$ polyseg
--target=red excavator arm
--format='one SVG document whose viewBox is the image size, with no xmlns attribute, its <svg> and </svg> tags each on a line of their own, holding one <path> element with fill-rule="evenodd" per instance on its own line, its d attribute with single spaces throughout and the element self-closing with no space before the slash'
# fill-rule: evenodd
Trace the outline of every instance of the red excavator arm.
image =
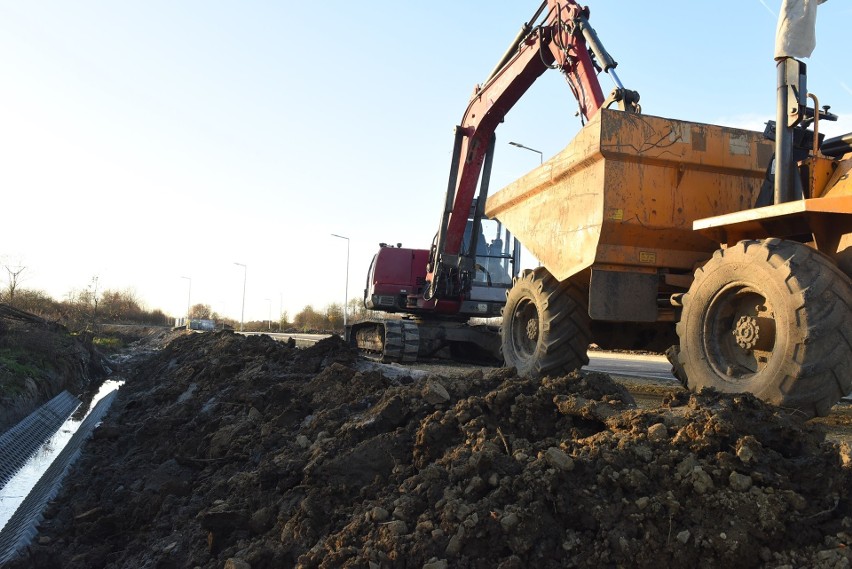
<svg viewBox="0 0 852 569">
<path fill-rule="evenodd" d="M 383 361 L 410 361 L 423 357 L 433 357 L 449 348 L 450 357 L 464 356 L 479 361 L 501 362 L 499 334 L 492 327 L 472 324 L 469 318 L 499 317 L 519 264 L 520 246 L 497 220 L 483 220 L 483 211 L 488 189 L 497 126 L 540 75 L 550 68 L 558 69 L 565 75 L 578 104 L 582 121 L 592 118 L 600 108 L 617 102 L 624 110 L 639 111 L 637 93 L 624 89 L 614 73 L 616 63 L 603 48 L 588 21 L 589 11 L 572 0 L 545 0 L 521 30 L 486 81 L 475 89 L 456 134 L 445 200 L 438 231 L 431 249 L 412 249 L 382 245 L 370 264 L 364 296 L 366 309 L 405 314 L 408 318 L 367 320 L 352 325 L 347 331 L 348 340 L 362 349 L 380 355 Z M 603 70 L 612 76 L 617 88 L 605 99 L 596 75 Z"/>
<path fill-rule="evenodd" d="M 590 119 L 603 107 L 618 102 L 623 110 L 638 111 L 638 94 L 623 88 L 614 71 L 617 64 L 604 49 L 588 21 L 589 11 L 572 0 L 545 0 L 528 23 L 524 25 L 510 48 L 483 84 L 476 87 L 460 125 L 456 129 L 456 141 L 445 205 L 436 242 L 433 247 L 426 277 L 428 284 L 426 299 L 435 299 L 437 312 L 451 313 L 463 297 L 470 279 L 464 276 L 473 270 L 474 255 L 462 251 L 465 229 L 475 201 L 481 204 L 474 216 L 474 226 L 481 217 L 481 207 L 487 193 L 487 179 L 483 179 L 478 200 L 474 199 L 478 183 L 497 126 L 540 75 L 550 68 L 558 69 L 564 74 L 579 105 L 579 113 L 583 121 Z M 616 87 L 606 100 L 596 75 L 603 70 L 613 77 Z M 543 16 L 542 23 L 535 24 Z"/>
</svg>

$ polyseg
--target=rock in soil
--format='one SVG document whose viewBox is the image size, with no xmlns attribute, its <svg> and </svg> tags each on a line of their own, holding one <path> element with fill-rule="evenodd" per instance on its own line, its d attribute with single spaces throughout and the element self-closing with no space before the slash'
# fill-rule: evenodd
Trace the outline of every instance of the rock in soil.
<svg viewBox="0 0 852 569">
<path fill-rule="evenodd" d="M 820 430 L 746 395 L 673 394 L 658 408 L 638 410 L 628 392 L 601 373 L 579 373 L 537 380 L 521 379 L 507 369 L 458 377 L 383 375 L 379 368 L 357 372 L 357 356 L 336 336 L 303 350 L 264 337 L 214 333 L 181 336 L 140 364 L 122 389 L 105 424 L 109 437 L 95 435 L 42 522 L 38 538 L 10 568 L 177 567 L 431 568 L 620 567 L 847 567 L 850 526 L 850 468 Z"/>
</svg>

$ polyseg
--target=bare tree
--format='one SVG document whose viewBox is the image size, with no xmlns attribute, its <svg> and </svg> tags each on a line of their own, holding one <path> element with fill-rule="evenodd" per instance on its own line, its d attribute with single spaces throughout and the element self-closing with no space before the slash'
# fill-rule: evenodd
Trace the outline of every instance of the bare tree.
<svg viewBox="0 0 852 569">
<path fill-rule="evenodd" d="M 348 316 L 350 321 L 358 321 L 366 319 L 368 316 L 368 312 L 364 304 L 363 298 L 351 298 L 347 304 L 348 310 Z"/>
<path fill-rule="evenodd" d="M 96 323 L 98 303 L 99 302 L 98 295 L 98 277 L 96 274 L 92 279 L 92 280 L 88 288 L 89 290 L 93 308 L 92 313 L 91 329 L 94 334 L 96 331 Z"/>
<path fill-rule="evenodd" d="M 20 276 L 26 268 L 25 266 L 13 266 L 6 264 L 4 267 L 8 275 L 7 296 L 7 301 L 9 304 L 13 304 L 16 290 L 18 289 L 21 278 Z"/>
<path fill-rule="evenodd" d="M 325 316 L 317 312 L 311 305 L 306 305 L 294 318 L 293 324 L 298 328 L 305 332 L 313 330 L 319 330 L 323 329 L 326 320 Z"/>
<path fill-rule="evenodd" d="M 57 304 L 46 292 L 24 288 L 18 288 L 15 293 L 14 306 L 17 309 L 41 316 L 47 319 L 57 318 L 56 312 Z"/>
<path fill-rule="evenodd" d="M 190 319 L 197 320 L 203 320 L 212 319 L 212 311 L 211 306 L 207 304 L 203 304 L 199 303 L 192 306 L 189 312 Z"/>
<path fill-rule="evenodd" d="M 326 308 L 326 321 L 328 326 L 333 330 L 343 330 L 343 306 L 338 303 L 331 303 Z"/>
<path fill-rule="evenodd" d="M 143 318 L 143 310 L 138 299 L 136 297 L 135 292 L 130 289 L 126 289 L 122 291 L 107 289 L 100 295 L 99 305 L 102 317 L 111 322 L 117 322 L 138 321 Z"/>
</svg>

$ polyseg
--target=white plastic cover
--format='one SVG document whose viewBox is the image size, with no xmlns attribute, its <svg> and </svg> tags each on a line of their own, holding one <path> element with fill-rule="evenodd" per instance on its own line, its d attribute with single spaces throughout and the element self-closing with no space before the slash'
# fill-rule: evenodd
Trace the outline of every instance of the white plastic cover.
<svg viewBox="0 0 852 569">
<path fill-rule="evenodd" d="M 817 11 L 817 5 L 825 2 L 827 0 L 783 0 L 779 16 L 776 36 L 775 55 L 776 59 L 788 57 L 800 58 L 809 57 L 812 53 L 816 44 L 815 30 Z"/>
</svg>

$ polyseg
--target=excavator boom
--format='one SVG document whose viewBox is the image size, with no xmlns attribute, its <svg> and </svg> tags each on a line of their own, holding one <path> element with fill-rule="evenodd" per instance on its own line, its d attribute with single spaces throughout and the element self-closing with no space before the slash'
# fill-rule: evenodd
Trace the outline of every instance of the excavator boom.
<svg viewBox="0 0 852 569">
<path fill-rule="evenodd" d="M 534 14 L 533 22 L 544 12 L 544 21 L 538 25 L 525 24 L 519 37 L 482 86 L 477 86 L 456 132 L 461 135 L 448 185 L 446 206 L 440 222 L 437 245 L 427 279 L 431 284 L 431 295 L 451 299 L 465 292 L 463 288 L 454 286 L 440 288 L 436 285 L 444 273 L 469 271 L 462 249 L 463 235 L 491 140 L 498 125 L 538 78 L 548 69 L 557 69 L 564 74 L 579 105 L 579 114 L 584 122 L 592 118 L 603 106 L 618 102 L 624 110 L 638 111 L 638 94 L 624 89 L 614 72 L 617 64 L 604 48 L 588 21 L 589 9 L 571 0 L 545 0 Z M 599 69 L 613 75 L 617 87 L 606 100 L 597 76 Z M 486 196 L 480 186 L 480 199 L 483 203 Z"/>
<path fill-rule="evenodd" d="M 495 131 L 507 114 L 544 72 L 554 68 L 564 74 L 579 107 L 579 115 L 584 123 L 594 117 L 601 108 L 617 103 L 624 110 L 639 112 L 638 93 L 624 89 L 615 73 L 616 62 L 603 47 L 589 21 L 589 9 L 572 0 L 545 0 L 514 40 L 489 76 L 476 88 L 455 131 L 455 141 L 445 199 L 436 236 L 429 250 L 382 246 L 371 264 L 364 300 L 367 309 L 401 313 L 417 320 L 417 327 L 377 321 L 356 324 L 347 332 L 351 342 L 382 354 L 383 359 L 410 360 L 417 344 L 419 356 L 438 353 L 443 346 L 462 347 L 454 352 L 484 352 L 492 360 L 501 361 L 496 327 L 491 334 L 466 323 L 471 317 L 499 317 L 513 278 L 518 275 L 520 247 L 498 221 L 486 240 L 484 212 L 495 145 Z M 617 88 L 606 99 L 597 77 L 601 71 L 611 74 Z"/>
</svg>

